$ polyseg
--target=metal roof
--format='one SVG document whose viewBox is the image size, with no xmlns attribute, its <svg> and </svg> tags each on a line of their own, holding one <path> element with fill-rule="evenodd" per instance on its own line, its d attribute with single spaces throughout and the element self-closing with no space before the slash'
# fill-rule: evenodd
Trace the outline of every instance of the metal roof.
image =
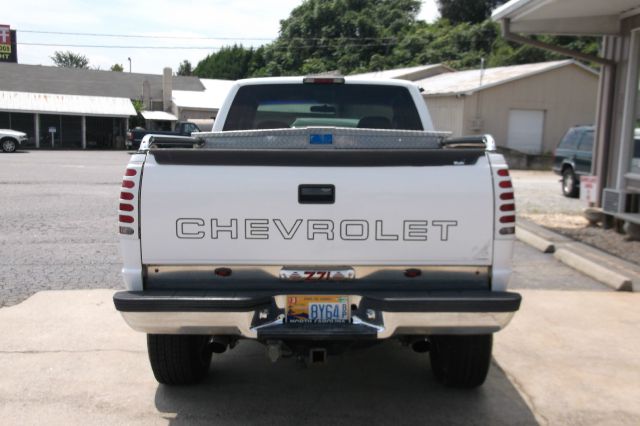
<svg viewBox="0 0 640 426">
<path fill-rule="evenodd" d="M 120 117 L 126 117 L 136 115 L 135 109 L 128 98 L 69 95 L 45 93 L 37 93 L 6 91 L 0 91 L 0 110 L 14 112 L 25 112 L 49 114 L 76 115 Z"/>
<path fill-rule="evenodd" d="M 146 79 L 150 85 L 150 98 L 155 99 L 162 99 L 162 75 L 77 69 L 47 66 L 7 63 L 0 63 L 0 88 L 4 90 L 22 92 L 51 93 L 91 96 L 110 96 L 134 99 L 142 99 L 143 84 Z M 172 76 L 172 90 L 204 91 L 204 87 L 197 77 Z"/>
<path fill-rule="evenodd" d="M 366 73 L 350 75 L 350 77 L 365 78 L 374 78 L 403 79 L 413 81 L 429 77 L 440 73 L 451 72 L 455 70 L 443 64 L 429 64 L 427 65 L 422 65 L 411 67 L 391 69 Z"/>
<path fill-rule="evenodd" d="M 546 72 L 566 66 L 573 66 L 591 74 L 597 77 L 598 73 L 590 68 L 585 66 L 580 63 L 573 60 L 564 60 L 560 61 L 555 61 L 502 67 L 488 68 L 483 72 L 479 69 L 442 74 L 422 80 L 416 83 L 424 89 L 422 94 L 428 96 L 440 96 L 462 94 L 470 94 L 496 86 Z M 482 73 L 482 85 L 480 81 Z"/>
<path fill-rule="evenodd" d="M 162 111 L 141 111 L 141 115 L 146 119 L 151 120 L 177 121 L 179 119 L 174 115 L 170 113 Z"/>
<path fill-rule="evenodd" d="M 235 82 L 230 80 L 208 79 L 200 79 L 206 90 L 202 92 L 188 91 L 183 91 L 173 90 L 172 95 L 173 104 L 181 108 L 187 108 L 209 110 L 219 110 L 229 91 Z"/>
<path fill-rule="evenodd" d="M 526 33 L 579 34 L 601 35 L 606 34 L 619 34 L 621 26 L 620 21 L 628 14 L 637 14 L 640 4 L 640 0 L 511 0 L 496 9 L 492 15 L 492 20 L 499 20 L 510 19 L 511 31 Z"/>
</svg>

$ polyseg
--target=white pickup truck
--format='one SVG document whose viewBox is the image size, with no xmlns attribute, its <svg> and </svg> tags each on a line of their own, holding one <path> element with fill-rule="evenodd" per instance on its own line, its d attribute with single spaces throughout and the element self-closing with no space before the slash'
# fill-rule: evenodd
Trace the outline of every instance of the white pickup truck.
<svg viewBox="0 0 640 426">
<path fill-rule="evenodd" d="M 212 355 L 234 347 L 240 339 L 254 339 L 264 344 L 271 360 L 293 355 L 312 363 L 325 363 L 327 355 L 393 338 L 419 352 L 428 352 L 436 380 L 453 387 L 477 387 L 484 382 L 490 365 L 493 334 L 507 325 L 520 304 L 520 295 L 506 290 L 511 270 L 511 256 L 515 227 L 514 196 L 507 166 L 489 136 L 451 140 L 446 133 L 434 131 L 427 108 L 415 84 L 398 80 L 366 80 L 346 78 L 293 77 L 240 80 L 231 90 L 210 133 L 194 133 L 191 137 L 145 136 L 139 152 L 132 156 L 123 179 L 119 205 L 119 228 L 126 290 L 114 294 L 114 303 L 132 329 L 147 333 L 149 358 L 156 380 L 167 385 L 194 383 L 207 375 Z"/>
</svg>

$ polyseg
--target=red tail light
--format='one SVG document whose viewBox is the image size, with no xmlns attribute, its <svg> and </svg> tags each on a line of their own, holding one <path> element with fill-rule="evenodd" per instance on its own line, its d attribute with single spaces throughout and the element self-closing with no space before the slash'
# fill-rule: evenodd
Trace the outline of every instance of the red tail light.
<svg viewBox="0 0 640 426">
<path fill-rule="evenodd" d="M 500 217 L 500 223 L 515 223 L 515 215 L 511 215 L 507 216 L 504 216 Z"/>
<path fill-rule="evenodd" d="M 502 236 L 507 236 L 515 234 L 515 224 L 516 218 L 515 213 L 514 193 L 511 188 L 513 187 L 509 170 L 506 168 L 501 168 L 496 171 L 496 175 L 494 179 L 497 185 L 496 192 L 497 197 L 496 202 L 496 213 L 498 223 L 506 225 L 507 226 L 496 226 L 497 233 Z"/>
<path fill-rule="evenodd" d="M 126 223 L 132 223 L 134 222 L 134 218 L 133 216 L 125 215 L 119 215 L 119 222 Z"/>
<path fill-rule="evenodd" d="M 136 210 L 137 200 L 137 193 L 136 188 L 139 182 L 141 171 L 137 164 L 129 164 L 125 171 L 123 180 L 121 185 L 123 189 L 120 193 L 119 212 L 119 233 L 123 235 L 135 237 L 138 228 L 137 224 L 138 218 Z"/>
<path fill-rule="evenodd" d="M 514 198 L 514 193 L 512 192 L 506 192 L 499 195 L 501 196 L 499 198 L 502 200 L 513 200 Z"/>
</svg>

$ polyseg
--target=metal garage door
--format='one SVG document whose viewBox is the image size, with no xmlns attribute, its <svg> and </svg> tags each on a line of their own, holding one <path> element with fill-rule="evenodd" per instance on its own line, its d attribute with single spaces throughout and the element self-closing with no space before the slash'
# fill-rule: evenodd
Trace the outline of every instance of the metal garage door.
<svg viewBox="0 0 640 426">
<path fill-rule="evenodd" d="M 537 154 L 541 153 L 544 127 L 544 111 L 540 110 L 514 110 L 509 111 L 509 121 L 507 147 L 522 152 Z"/>
</svg>

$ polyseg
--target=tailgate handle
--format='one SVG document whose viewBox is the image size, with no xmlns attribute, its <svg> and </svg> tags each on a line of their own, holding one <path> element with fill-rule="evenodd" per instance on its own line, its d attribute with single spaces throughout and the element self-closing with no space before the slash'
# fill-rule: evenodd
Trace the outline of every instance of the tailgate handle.
<svg viewBox="0 0 640 426">
<path fill-rule="evenodd" d="M 299 204 L 334 204 L 335 200 L 335 186 L 328 184 L 305 184 L 303 185 L 299 185 L 298 190 L 298 200 Z"/>
</svg>

